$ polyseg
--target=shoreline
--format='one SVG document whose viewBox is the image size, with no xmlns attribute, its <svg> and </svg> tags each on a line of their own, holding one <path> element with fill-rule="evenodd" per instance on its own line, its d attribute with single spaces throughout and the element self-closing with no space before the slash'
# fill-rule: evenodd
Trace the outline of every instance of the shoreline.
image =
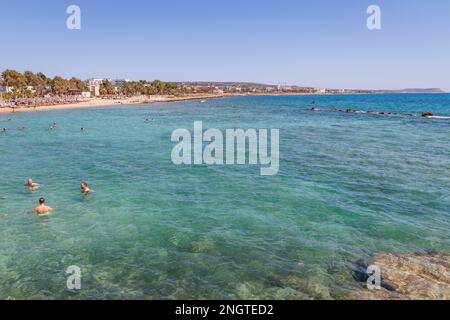
<svg viewBox="0 0 450 320">
<path fill-rule="evenodd" d="M 195 94 L 183 96 L 137 96 L 126 98 L 119 98 L 115 99 L 111 98 L 91 98 L 75 103 L 62 104 L 27 107 L 4 107 L 0 108 L 0 114 L 9 114 L 35 112 L 40 112 L 73 109 L 78 109 L 102 107 L 130 106 L 135 105 L 148 105 L 153 103 L 176 102 L 183 101 L 200 100 L 215 99 L 231 97 L 260 96 L 298 96 L 302 95 L 307 96 L 338 95 L 334 93 L 302 93 L 286 92 L 284 93 L 236 93 L 214 94 Z M 351 95 L 349 92 L 344 95 Z"/>
<path fill-rule="evenodd" d="M 366 93 L 317 93 L 283 92 L 275 92 L 273 93 L 235 93 L 213 94 L 194 94 L 183 96 L 136 96 L 124 98 L 102 98 L 98 97 L 85 99 L 84 101 L 73 103 L 25 107 L 0 107 L 0 114 L 13 114 L 18 113 L 41 112 L 60 110 L 106 107 L 128 106 L 139 105 L 149 105 L 155 103 L 175 102 L 197 100 L 204 100 L 225 98 L 232 97 L 246 97 L 269 96 L 320 96 L 329 95 L 333 96 L 340 95 L 363 95 Z"/>
<path fill-rule="evenodd" d="M 29 112 L 40 112 L 73 109 L 80 109 L 102 107 L 111 107 L 133 105 L 148 104 L 160 102 L 168 102 L 188 100 L 213 98 L 210 96 L 202 96 L 204 95 L 196 97 L 191 96 L 181 97 L 149 96 L 139 96 L 128 98 L 120 98 L 116 99 L 108 98 L 91 98 L 75 103 L 62 104 L 27 107 L 6 107 L 0 108 L 0 114 L 28 113 Z"/>
</svg>

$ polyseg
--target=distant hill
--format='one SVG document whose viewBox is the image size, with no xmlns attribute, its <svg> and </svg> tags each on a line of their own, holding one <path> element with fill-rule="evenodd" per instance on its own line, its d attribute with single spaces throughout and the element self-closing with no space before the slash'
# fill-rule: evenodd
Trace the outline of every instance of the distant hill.
<svg viewBox="0 0 450 320">
<path fill-rule="evenodd" d="M 417 88 L 410 88 L 412 89 L 392 90 L 376 90 L 373 92 L 378 93 L 407 93 L 426 94 L 431 94 L 446 93 L 446 92 L 439 88 L 427 88 L 423 89 Z"/>
<path fill-rule="evenodd" d="M 305 92 L 312 93 L 316 92 L 325 93 L 348 93 L 387 94 L 391 93 L 392 94 L 432 94 L 447 93 L 439 88 L 409 88 L 398 90 L 389 90 L 381 89 L 383 90 L 337 89 L 306 87 L 302 87 L 295 85 L 277 84 L 279 85 L 248 82 L 222 82 L 188 81 L 186 82 L 173 82 L 178 85 L 205 88 L 209 88 L 214 87 L 225 91 L 226 92 L 239 90 L 239 92 L 272 92 L 276 91 L 291 92 Z"/>
</svg>

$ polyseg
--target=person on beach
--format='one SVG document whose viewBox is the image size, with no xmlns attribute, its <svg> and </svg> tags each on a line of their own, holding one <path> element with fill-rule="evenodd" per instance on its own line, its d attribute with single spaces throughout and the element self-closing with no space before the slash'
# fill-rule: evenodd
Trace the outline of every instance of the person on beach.
<svg viewBox="0 0 450 320">
<path fill-rule="evenodd" d="M 81 184 L 81 188 L 82 192 L 84 195 L 88 195 L 92 193 L 94 191 L 92 190 L 91 190 L 86 182 L 82 182 Z"/>
<path fill-rule="evenodd" d="M 39 205 L 35 208 L 34 212 L 38 214 L 39 215 L 45 215 L 53 211 L 54 211 L 54 209 L 46 205 L 45 204 L 45 200 L 44 198 L 40 198 L 39 201 Z"/>
</svg>

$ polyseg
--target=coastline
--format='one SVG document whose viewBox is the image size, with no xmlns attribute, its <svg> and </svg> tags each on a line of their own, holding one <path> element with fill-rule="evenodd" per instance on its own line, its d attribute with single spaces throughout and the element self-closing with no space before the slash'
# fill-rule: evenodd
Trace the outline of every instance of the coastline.
<svg viewBox="0 0 450 320">
<path fill-rule="evenodd" d="M 7 114 L 50 111 L 70 109 L 78 109 L 102 107 L 109 107 L 138 105 L 162 102 L 171 102 L 195 100 L 214 99 L 229 97 L 250 96 L 280 96 L 285 95 L 289 96 L 296 95 L 314 96 L 321 95 L 337 95 L 333 93 L 309 93 L 279 92 L 277 93 L 237 93 L 215 94 L 194 94 L 183 96 L 137 96 L 125 98 L 119 98 L 115 99 L 111 98 L 102 98 L 98 97 L 94 98 L 90 98 L 76 103 L 60 104 L 43 106 L 29 107 L 4 107 L 0 108 L 0 114 Z"/>
<path fill-rule="evenodd" d="M 176 97 L 158 96 L 139 96 L 127 98 L 114 99 L 110 98 L 91 98 L 75 103 L 61 104 L 32 107 L 18 107 L 14 108 L 10 107 L 6 107 L 0 108 L 0 114 L 28 113 L 29 112 L 40 112 L 71 109 L 78 109 L 102 107 L 113 107 L 123 105 L 132 105 L 147 104 L 159 102 L 167 102 L 189 100 L 199 99 L 218 98 L 218 96 L 206 95 L 201 95 L 197 96 Z"/>
<path fill-rule="evenodd" d="M 293 92 L 273 92 L 271 93 L 236 93 L 214 94 L 193 94 L 181 96 L 167 96 L 163 95 L 145 96 L 137 96 L 122 98 L 112 98 L 100 97 L 90 98 L 74 103 L 47 105 L 28 107 L 0 107 L 0 115 L 7 114 L 54 111 L 58 110 L 79 109 L 105 107 L 129 106 L 138 105 L 148 105 L 154 103 L 174 102 L 196 100 L 216 99 L 229 97 L 262 96 L 313 96 L 336 95 L 364 95 L 361 93 L 343 93 L 339 94 L 335 93 L 315 93 Z M 373 95 L 378 95 L 381 93 L 373 93 Z M 410 93 L 402 93 L 406 95 Z M 441 117 L 433 117 L 437 119 Z"/>
</svg>

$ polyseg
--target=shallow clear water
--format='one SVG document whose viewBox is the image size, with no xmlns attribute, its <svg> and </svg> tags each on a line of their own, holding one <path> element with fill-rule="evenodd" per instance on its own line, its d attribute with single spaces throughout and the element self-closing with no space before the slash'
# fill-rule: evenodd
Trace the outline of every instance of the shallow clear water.
<svg viewBox="0 0 450 320">
<path fill-rule="evenodd" d="M 450 252 L 449 222 L 450 211 L 450 120 L 433 120 L 308 111 L 314 99 L 317 108 L 343 108 L 414 113 L 430 111 L 440 115 L 450 115 L 450 95 L 374 95 L 368 96 L 310 96 L 246 97 L 117 108 L 61 111 L 10 115 L 0 115 L 0 127 L 28 127 L 29 131 L 12 130 L 6 135 L 0 134 L 0 298 L 32 299 L 204 299 L 268 299 L 339 299 L 362 285 L 353 278 L 352 264 L 374 252 L 425 252 L 431 250 Z M 172 130 L 179 128 L 192 129 L 195 120 L 202 121 L 205 128 L 280 128 L 280 173 L 273 177 L 261 177 L 258 166 L 174 166 L 169 155 L 174 145 L 170 140 Z M 66 288 L 66 267 L 78 265 L 82 271 L 82 290 L 73 293 Z M 41 195 L 58 210 L 48 218 L 37 218 L 31 211 Z M 85 179 L 96 192 L 87 200 L 80 195 L 79 182 Z M 24 185 L 29 176 L 44 185 L 38 192 L 30 193 Z M 47 128 L 56 121 L 61 127 L 50 133 Z M 152 125 L 143 121 L 150 117 L 156 119 Z"/>
</svg>

